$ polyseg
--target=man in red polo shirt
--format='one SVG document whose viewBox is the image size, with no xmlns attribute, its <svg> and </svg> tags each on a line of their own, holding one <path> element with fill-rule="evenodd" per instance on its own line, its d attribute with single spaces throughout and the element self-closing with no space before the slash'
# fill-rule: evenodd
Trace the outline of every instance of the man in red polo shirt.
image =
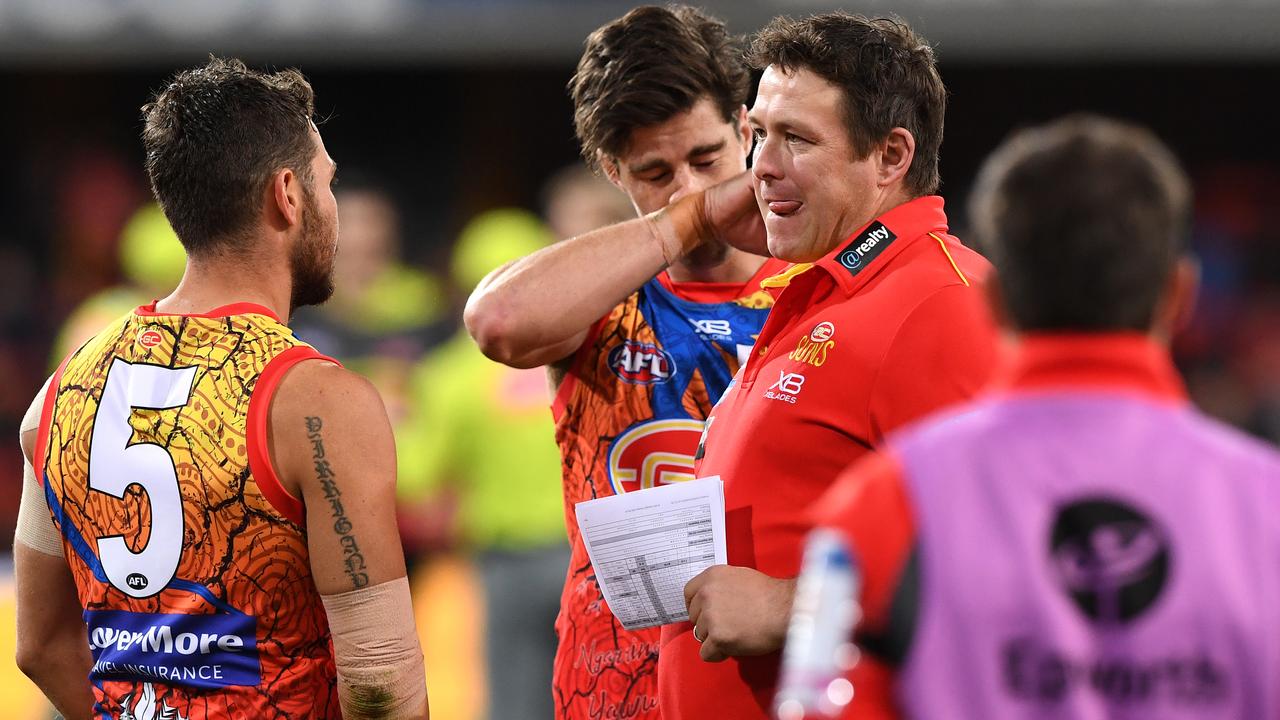
<svg viewBox="0 0 1280 720">
<path fill-rule="evenodd" d="M 942 199 L 935 194 L 946 95 L 929 46 L 900 21 L 833 13 L 801 20 L 777 19 L 756 36 L 748 59 L 764 72 L 748 119 L 756 138 L 752 177 L 770 254 L 798 264 L 771 282 L 785 285 L 749 360 L 707 420 L 696 474 L 724 479 L 729 565 L 710 568 L 685 587 L 691 622 L 664 626 L 658 664 L 663 718 L 770 718 L 781 647 L 811 505 L 850 463 L 871 452 L 886 433 L 933 410 L 970 397 L 986 383 L 997 356 L 998 339 L 981 286 L 991 272 L 989 263 L 948 234 Z"/>
</svg>

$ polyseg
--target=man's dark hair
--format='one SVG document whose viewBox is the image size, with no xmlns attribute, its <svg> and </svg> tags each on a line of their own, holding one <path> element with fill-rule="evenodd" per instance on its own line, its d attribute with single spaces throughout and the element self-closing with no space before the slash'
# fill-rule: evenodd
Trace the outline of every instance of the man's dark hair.
<svg viewBox="0 0 1280 720">
<path fill-rule="evenodd" d="M 934 193 L 940 184 L 938 163 L 947 97 L 931 46 L 898 18 L 868 18 L 839 11 L 798 20 L 779 16 L 754 37 L 748 55 L 749 64 L 758 71 L 772 65 L 787 73 L 806 69 L 843 90 L 845 121 L 857 159 L 862 159 L 897 126 L 908 130 L 916 141 L 915 154 L 905 179 L 905 187 L 914 197 Z"/>
<path fill-rule="evenodd" d="M 1185 246 L 1191 193 L 1188 179 L 1171 151 L 1145 128 L 1093 115 L 1075 115 L 1012 135 L 985 161 L 970 199 L 970 215 L 976 236 L 996 268 L 1009 319 L 1022 331 L 1149 331 L 1157 302 Z"/>
<path fill-rule="evenodd" d="M 241 60 L 212 57 L 205 66 L 179 72 L 142 110 L 144 122 L 142 137 L 146 155 L 145 165 L 155 197 L 188 253 L 194 256 L 233 247 L 257 215 L 265 188 L 275 172 L 287 167 L 299 176 L 308 191 L 312 183 L 311 162 L 316 150 L 310 132 L 315 102 L 311 86 L 296 69 L 267 74 L 248 69 Z"/>
<path fill-rule="evenodd" d="M 656 125 L 691 109 L 701 98 L 709 98 L 727 123 L 733 120 L 747 99 L 751 76 L 743 61 L 741 43 L 729 34 L 723 23 L 692 7 L 673 5 L 667 7 L 641 6 L 598 29 L 588 37 L 575 74 L 568 86 L 575 108 L 575 127 L 585 161 L 596 169 L 598 151 L 614 158 L 624 153 L 634 129 Z"/>
</svg>

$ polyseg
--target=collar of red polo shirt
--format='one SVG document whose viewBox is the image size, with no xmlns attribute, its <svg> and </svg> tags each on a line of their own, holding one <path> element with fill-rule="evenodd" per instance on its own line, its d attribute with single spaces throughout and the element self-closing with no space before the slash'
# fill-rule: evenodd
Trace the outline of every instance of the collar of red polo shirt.
<svg viewBox="0 0 1280 720">
<path fill-rule="evenodd" d="M 950 252 L 943 236 L 948 230 L 943 197 L 932 195 L 914 199 L 893 208 L 860 228 L 824 257 L 813 263 L 797 263 L 782 273 L 761 283 L 762 287 L 786 287 L 792 279 L 814 267 L 821 268 L 829 274 L 846 295 L 852 295 L 916 239 L 927 236 L 938 242 L 950 259 Z"/>
<path fill-rule="evenodd" d="M 1110 332 L 1106 333 L 1031 333 L 1020 335 L 1006 370 L 994 386 L 1000 391 L 1017 393 L 1060 390 L 1065 387 L 1082 389 L 1093 388 L 1130 392 L 1171 404 L 1182 404 L 1188 401 L 1185 387 L 1173 363 L 1167 348 L 1148 335 L 1136 332 Z"/>
</svg>

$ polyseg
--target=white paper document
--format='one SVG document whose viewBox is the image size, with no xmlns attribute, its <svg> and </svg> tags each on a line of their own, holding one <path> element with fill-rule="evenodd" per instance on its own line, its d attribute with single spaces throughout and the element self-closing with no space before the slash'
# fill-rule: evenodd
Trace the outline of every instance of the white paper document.
<svg viewBox="0 0 1280 720">
<path fill-rule="evenodd" d="M 609 607 L 626 628 L 631 630 L 688 620 L 683 591 L 688 581 L 711 565 L 727 563 L 723 485 L 718 475 L 576 503 L 577 521 L 597 579 Z"/>
</svg>

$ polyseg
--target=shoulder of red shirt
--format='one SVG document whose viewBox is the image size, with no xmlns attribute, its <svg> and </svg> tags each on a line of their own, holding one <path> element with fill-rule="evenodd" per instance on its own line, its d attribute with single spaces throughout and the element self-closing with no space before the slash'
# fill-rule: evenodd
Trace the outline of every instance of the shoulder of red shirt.
<svg viewBox="0 0 1280 720">
<path fill-rule="evenodd" d="M 970 399 L 991 381 L 1000 355 L 1000 335 L 982 294 L 962 285 L 949 285 L 935 289 L 920 300 L 897 328 L 887 347 L 872 383 L 870 404 L 871 428 L 877 441 L 893 431 L 944 407 Z"/>
<path fill-rule="evenodd" d="M 992 273 L 990 262 L 949 234 L 942 197 L 925 195 L 891 209 L 816 263 L 848 294 L 875 284 L 891 294 L 894 310 L 886 315 L 883 357 L 870 381 L 871 393 L 869 426 L 875 442 L 891 431 L 940 408 L 970 398 L 991 380 L 1000 347 L 999 333 L 982 288 Z M 895 235 L 882 254 L 860 270 L 852 271 L 839 261 L 840 256 L 862 241 L 878 223 Z"/>
</svg>

